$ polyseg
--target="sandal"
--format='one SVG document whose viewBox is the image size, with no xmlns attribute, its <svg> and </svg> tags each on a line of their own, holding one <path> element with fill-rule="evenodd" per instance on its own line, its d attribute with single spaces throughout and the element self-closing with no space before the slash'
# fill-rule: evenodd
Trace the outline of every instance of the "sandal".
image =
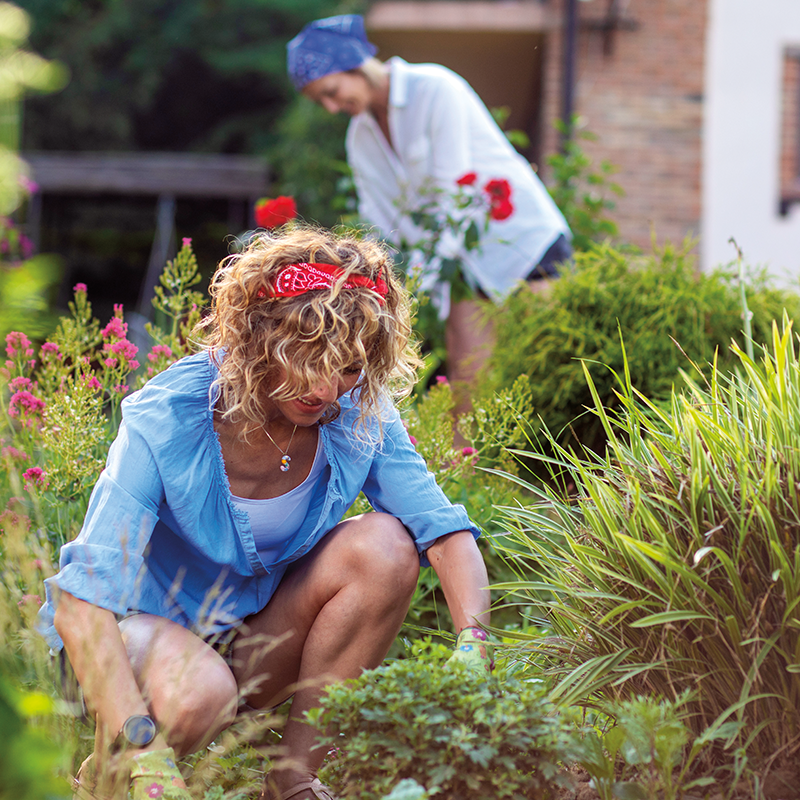
<svg viewBox="0 0 800 800">
<path fill-rule="evenodd" d="M 330 791 L 318 778 L 312 779 L 304 779 L 291 787 L 276 797 L 271 800 L 289 800 L 304 791 L 310 790 L 315 798 L 319 800 L 338 800 Z M 267 781 L 265 779 L 261 794 L 259 796 L 259 800 L 268 800 L 267 791 Z"/>
</svg>

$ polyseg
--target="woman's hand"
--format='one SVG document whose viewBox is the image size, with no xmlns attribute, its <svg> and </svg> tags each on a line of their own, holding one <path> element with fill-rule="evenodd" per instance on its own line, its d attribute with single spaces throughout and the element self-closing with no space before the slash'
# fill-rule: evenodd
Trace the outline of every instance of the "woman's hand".
<svg viewBox="0 0 800 800">
<path fill-rule="evenodd" d="M 477 677 L 489 678 L 494 667 L 493 654 L 493 645 L 489 642 L 488 635 L 485 631 L 477 627 L 467 627 L 462 630 L 458 636 L 455 650 L 446 663 L 460 663 L 465 665 L 471 674 Z"/>
</svg>

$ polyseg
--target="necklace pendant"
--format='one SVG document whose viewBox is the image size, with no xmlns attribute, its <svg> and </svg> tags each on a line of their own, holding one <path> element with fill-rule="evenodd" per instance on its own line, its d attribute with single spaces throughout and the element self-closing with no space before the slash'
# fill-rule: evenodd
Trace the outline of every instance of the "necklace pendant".
<svg viewBox="0 0 800 800">
<path fill-rule="evenodd" d="M 280 469 L 283 473 L 289 471 L 290 467 L 291 458 L 288 454 L 284 454 L 281 458 L 281 462 Z"/>
</svg>

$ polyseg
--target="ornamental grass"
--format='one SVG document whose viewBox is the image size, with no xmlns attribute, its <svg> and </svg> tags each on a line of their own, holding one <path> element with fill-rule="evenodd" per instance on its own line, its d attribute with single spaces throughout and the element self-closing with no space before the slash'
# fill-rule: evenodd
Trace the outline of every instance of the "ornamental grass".
<svg viewBox="0 0 800 800">
<path fill-rule="evenodd" d="M 537 497 L 533 503 L 503 509 L 513 534 L 507 552 L 520 580 L 497 585 L 516 603 L 539 606 L 553 635 L 527 641 L 522 653 L 531 665 L 547 664 L 559 680 L 553 694 L 565 703 L 593 704 L 640 694 L 675 699 L 689 689 L 688 724 L 695 734 L 726 733 L 727 745 L 762 767 L 788 760 L 800 751 L 800 369 L 791 324 L 784 315 L 782 331 L 774 324 L 772 341 L 756 360 L 732 344 L 740 368 L 729 374 L 713 363 L 707 383 L 697 383 L 684 374 L 685 388 L 674 392 L 667 406 L 655 404 L 632 387 L 627 364 L 618 381 L 619 411 L 605 410 L 587 369 L 586 376 L 608 444 L 603 455 L 566 450 L 549 437 L 556 456 L 545 456 L 553 480 L 547 488 L 527 486 Z M 537 571 L 536 581 L 524 578 Z"/>
</svg>

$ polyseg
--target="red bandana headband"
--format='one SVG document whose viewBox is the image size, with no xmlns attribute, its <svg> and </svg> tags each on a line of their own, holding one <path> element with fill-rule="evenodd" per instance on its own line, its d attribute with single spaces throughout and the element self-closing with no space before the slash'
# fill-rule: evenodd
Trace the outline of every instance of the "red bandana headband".
<svg viewBox="0 0 800 800">
<path fill-rule="evenodd" d="M 298 263 L 289 265 L 281 269 L 269 291 L 262 287 L 257 294 L 259 298 L 268 297 L 294 297 L 316 289 L 332 288 L 335 282 L 345 274 L 344 270 L 334 265 L 321 263 Z M 388 292 L 388 285 L 380 277 L 374 282 L 363 275 L 351 274 L 342 284 L 342 288 L 349 289 L 360 287 L 366 288 L 376 293 L 382 305 Z"/>
</svg>

